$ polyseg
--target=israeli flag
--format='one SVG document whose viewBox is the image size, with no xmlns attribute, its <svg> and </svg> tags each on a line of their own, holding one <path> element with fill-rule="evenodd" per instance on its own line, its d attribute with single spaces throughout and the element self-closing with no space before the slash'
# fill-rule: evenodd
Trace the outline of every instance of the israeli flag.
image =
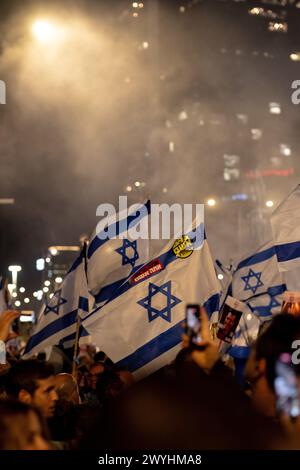
<svg viewBox="0 0 300 470">
<path fill-rule="evenodd" d="M 287 288 L 282 275 L 279 271 L 277 262 L 276 251 L 272 241 L 270 241 L 261 247 L 256 253 L 241 261 L 234 272 L 232 282 L 228 289 L 227 294 L 232 296 L 246 303 L 249 309 L 244 312 L 232 342 L 232 347 L 229 353 L 235 357 L 244 357 L 248 353 L 245 348 L 249 349 L 249 345 L 256 339 L 261 324 L 271 319 L 273 315 L 280 313 L 281 309 L 283 294 Z"/>
<path fill-rule="evenodd" d="M 233 357 L 240 359 L 246 359 L 249 355 L 251 346 L 257 337 L 260 327 L 264 323 L 264 319 L 260 317 L 252 311 L 248 305 L 243 313 L 238 326 L 236 330 L 230 346 L 227 352 L 229 354 Z"/>
<path fill-rule="evenodd" d="M 220 288 L 216 275 L 208 244 L 204 232 L 204 224 L 200 223 L 195 230 L 171 241 L 160 255 L 144 265 L 129 278 L 115 293 L 108 303 L 91 313 L 83 322 L 84 326 L 92 336 L 92 342 L 100 347 L 119 366 L 124 367 L 135 373 L 137 378 L 142 378 L 169 363 L 174 359 L 180 348 L 180 344 L 183 331 L 183 321 L 185 317 L 185 307 L 187 303 L 199 303 L 204 305 L 209 315 L 218 309 Z"/>
<path fill-rule="evenodd" d="M 220 299 L 219 301 L 220 309 L 224 303 L 228 294 L 232 296 L 232 287 L 233 271 L 234 269 L 232 264 L 227 267 L 219 260 L 215 260 L 215 268 L 218 275 L 218 279 L 220 279 L 219 274 L 222 274 L 222 280 L 220 280 L 221 290 Z M 210 325 L 218 323 L 219 315 L 218 310 L 210 319 Z"/>
<path fill-rule="evenodd" d="M 4 279 L 1 275 L 0 278 L 0 314 L 6 310 L 7 310 L 8 307 L 5 296 L 5 288 Z"/>
<path fill-rule="evenodd" d="M 256 253 L 240 262 L 237 267 L 234 273 L 232 283 L 232 296 L 248 304 L 250 310 L 261 317 L 269 317 L 280 312 L 281 308 L 283 292 L 287 289 L 282 275 L 279 271 L 277 262 L 276 251 L 273 242 L 268 242 L 259 249 Z"/>
<path fill-rule="evenodd" d="M 140 267 L 149 260 L 149 242 L 148 231 L 149 217 L 151 204 L 149 200 L 143 204 L 136 204 L 129 209 L 129 213 L 126 208 L 118 214 L 114 214 L 101 221 L 101 227 L 97 226 L 90 243 L 87 252 L 87 272 L 88 286 L 90 291 L 94 297 L 97 305 L 103 305 L 112 295 L 115 290 L 122 285 L 127 278 Z M 146 238 L 138 237 L 134 236 L 139 227 L 139 234 L 145 229 Z"/>
<path fill-rule="evenodd" d="M 66 349 L 72 347 L 75 342 L 77 323 L 78 316 L 81 320 L 92 310 L 94 303 L 93 297 L 89 294 L 87 286 L 85 267 L 85 248 L 84 248 L 66 275 L 61 287 L 47 303 L 27 344 L 23 358 L 29 357 L 51 346 L 59 345 Z M 84 330 L 81 334 L 87 334 Z"/>
<path fill-rule="evenodd" d="M 279 269 L 281 271 L 288 271 L 300 267 L 300 185 L 298 185 L 282 203 L 277 208 L 271 216 L 271 223 Z"/>
</svg>

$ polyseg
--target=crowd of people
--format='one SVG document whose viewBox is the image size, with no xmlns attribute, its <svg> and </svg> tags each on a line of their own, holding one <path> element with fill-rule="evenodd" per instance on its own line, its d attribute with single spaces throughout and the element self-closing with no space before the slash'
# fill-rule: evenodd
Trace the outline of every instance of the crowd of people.
<svg viewBox="0 0 300 470">
<path fill-rule="evenodd" d="M 242 384 L 236 380 L 234 367 L 230 361 L 220 355 L 220 344 L 212 337 L 208 317 L 202 308 L 201 313 L 201 343 L 192 347 L 188 338 L 183 334 L 182 348 L 173 362 L 138 382 L 130 372 L 117 367 L 105 353 L 90 346 L 84 348 L 77 359 L 75 371 L 68 359 L 58 364 L 46 358 L 45 353 L 28 360 L 13 357 L 7 352 L 6 363 L 0 365 L 0 450 L 33 450 L 142 449 L 300 449 L 300 382 L 300 365 L 289 364 L 296 378 L 297 391 L 291 404 L 291 394 L 288 387 L 286 398 L 278 396 L 278 362 L 281 357 L 292 357 L 294 340 L 300 340 L 300 318 L 286 313 L 275 316 L 267 327 L 261 332 L 253 345 L 244 372 L 245 379 Z M 5 343 L 10 339 L 12 322 L 17 318 L 18 312 L 6 311 L 0 315 L 0 342 Z"/>
</svg>

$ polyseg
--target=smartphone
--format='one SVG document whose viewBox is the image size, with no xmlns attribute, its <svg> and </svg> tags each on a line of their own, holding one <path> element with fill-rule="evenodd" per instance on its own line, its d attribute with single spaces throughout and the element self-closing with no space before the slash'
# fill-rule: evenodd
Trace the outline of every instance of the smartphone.
<svg viewBox="0 0 300 470">
<path fill-rule="evenodd" d="M 18 312 L 20 312 L 20 316 L 13 321 L 11 328 L 13 332 L 19 335 L 21 330 L 22 330 L 22 324 L 27 323 L 35 324 L 35 315 L 34 311 L 26 310 L 22 310 Z"/>
<path fill-rule="evenodd" d="M 276 395 L 277 413 L 288 415 L 293 422 L 300 414 L 300 397 L 297 380 L 297 377 L 291 361 L 291 355 L 288 353 L 282 353 L 275 364 L 275 370 L 276 376 L 274 382 L 274 386 Z"/>
<path fill-rule="evenodd" d="M 202 341 L 201 334 L 201 327 L 200 308 L 200 304 L 186 304 L 186 317 L 185 332 L 189 338 L 190 344 L 195 345 Z"/>
<path fill-rule="evenodd" d="M 16 318 L 13 322 L 11 326 L 12 333 L 13 332 L 17 334 L 19 334 L 19 318 Z"/>
</svg>

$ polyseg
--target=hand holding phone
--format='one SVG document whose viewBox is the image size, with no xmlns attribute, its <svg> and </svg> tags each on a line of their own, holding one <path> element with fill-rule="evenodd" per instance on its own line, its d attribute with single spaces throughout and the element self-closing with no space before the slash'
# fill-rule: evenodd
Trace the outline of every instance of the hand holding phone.
<svg viewBox="0 0 300 470">
<path fill-rule="evenodd" d="M 196 304 L 188 304 L 186 307 L 186 315 L 185 334 L 186 342 L 185 347 L 191 348 L 191 358 L 199 367 L 207 373 L 209 373 L 219 359 L 219 349 L 218 347 L 219 341 L 214 340 L 211 334 L 209 320 L 208 316 L 204 308 Z"/>
<path fill-rule="evenodd" d="M 190 346 L 195 346 L 202 341 L 201 332 L 201 325 L 200 308 L 200 304 L 186 304 L 186 317 L 185 332 L 189 339 Z"/>
<path fill-rule="evenodd" d="M 19 316 L 19 312 L 17 311 L 12 310 L 8 310 L 3 312 L 0 318 L 0 340 L 4 341 L 5 342 L 12 337 L 13 333 L 11 332 L 11 328 L 13 323 Z"/>
<path fill-rule="evenodd" d="M 294 421 L 300 416 L 300 397 L 297 378 L 295 371 L 291 362 L 291 355 L 288 353 L 282 353 L 275 364 L 275 370 L 276 376 L 274 381 L 274 385 L 276 396 L 276 400 L 277 410 L 279 414 L 283 414 L 292 421 Z"/>
</svg>

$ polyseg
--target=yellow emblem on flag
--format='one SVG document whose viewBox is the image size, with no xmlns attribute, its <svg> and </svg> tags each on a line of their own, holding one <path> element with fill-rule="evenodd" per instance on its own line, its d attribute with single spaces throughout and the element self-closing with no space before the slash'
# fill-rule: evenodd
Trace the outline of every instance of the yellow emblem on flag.
<svg viewBox="0 0 300 470">
<path fill-rule="evenodd" d="M 172 248 L 173 252 L 177 258 L 186 258 L 190 256 L 192 254 L 193 250 L 193 244 L 189 236 L 185 235 L 183 235 L 183 236 L 176 240 Z"/>
</svg>

